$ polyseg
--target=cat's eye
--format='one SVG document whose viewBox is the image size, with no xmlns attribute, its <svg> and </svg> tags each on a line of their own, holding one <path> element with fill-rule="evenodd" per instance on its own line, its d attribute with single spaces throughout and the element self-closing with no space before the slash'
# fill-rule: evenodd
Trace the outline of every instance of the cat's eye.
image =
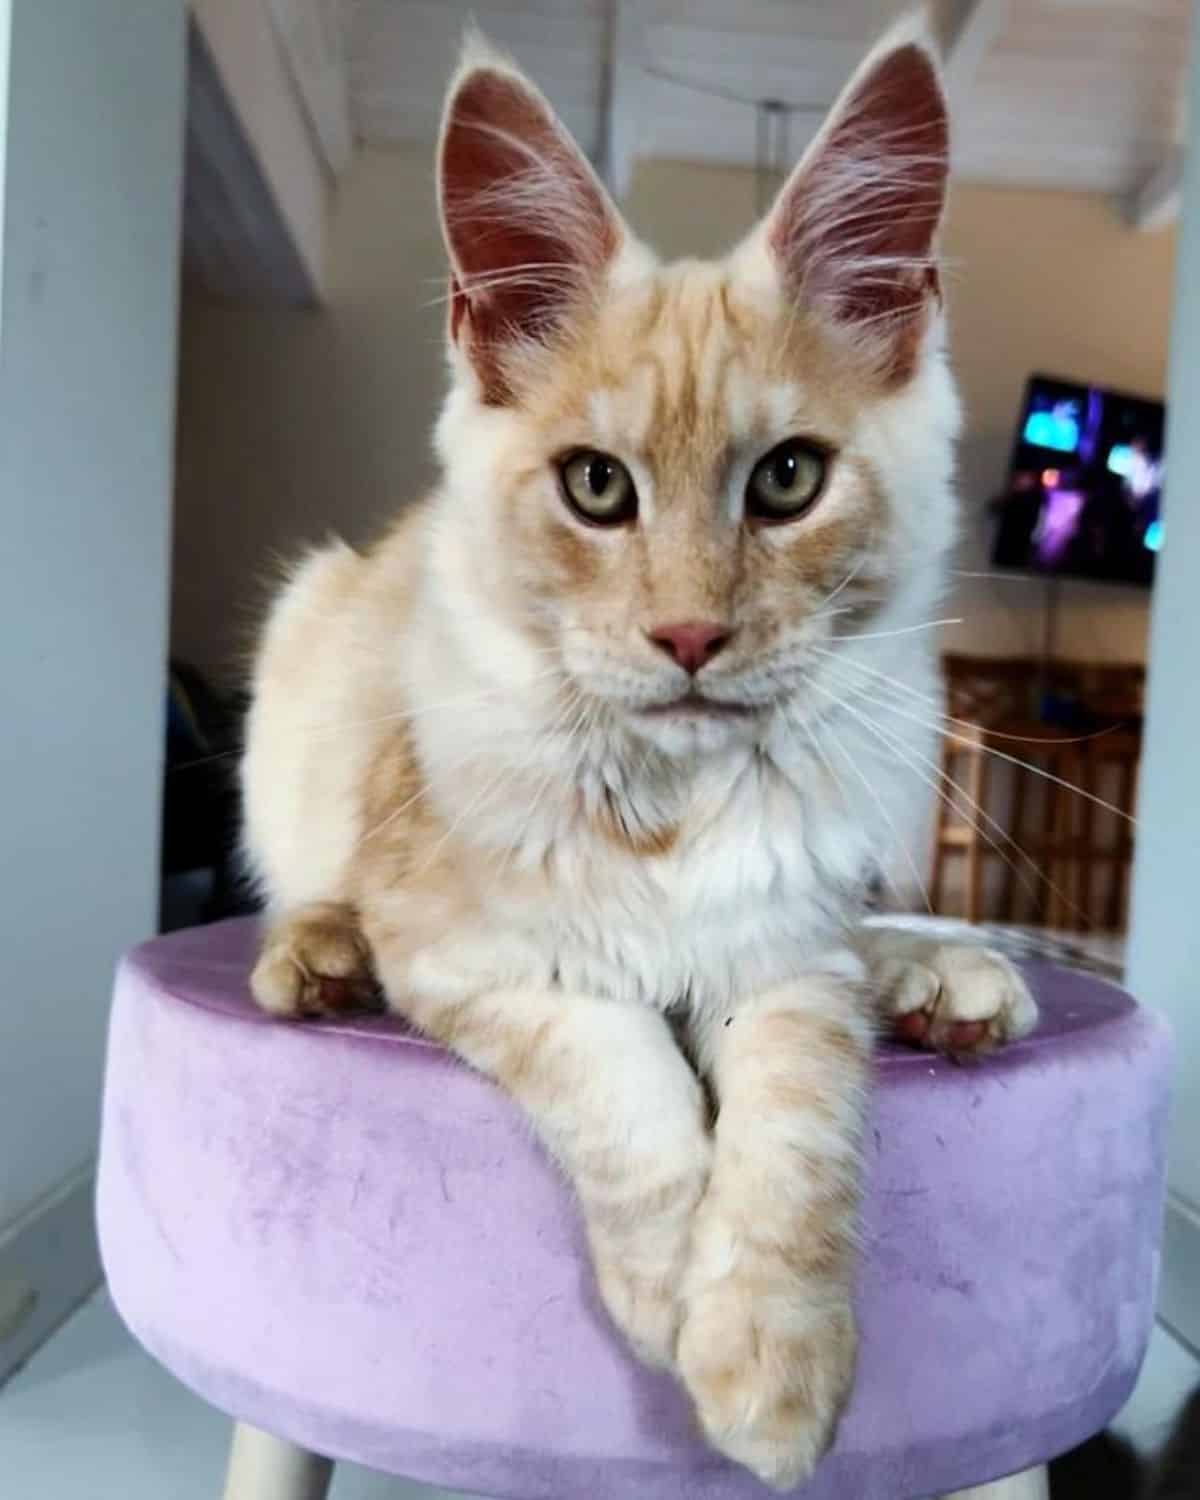
<svg viewBox="0 0 1200 1500">
<path fill-rule="evenodd" d="M 637 517 L 637 493 L 629 472 L 618 459 L 596 450 L 580 450 L 569 455 L 559 463 L 559 475 L 562 494 L 569 507 L 582 519 L 593 525 L 614 526 L 628 523 Z"/>
<path fill-rule="evenodd" d="M 782 523 L 800 518 L 816 501 L 824 485 L 829 461 L 827 453 L 814 444 L 803 439 L 790 439 L 774 447 L 754 466 L 747 484 L 745 500 L 747 517 L 761 523 Z"/>
</svg>

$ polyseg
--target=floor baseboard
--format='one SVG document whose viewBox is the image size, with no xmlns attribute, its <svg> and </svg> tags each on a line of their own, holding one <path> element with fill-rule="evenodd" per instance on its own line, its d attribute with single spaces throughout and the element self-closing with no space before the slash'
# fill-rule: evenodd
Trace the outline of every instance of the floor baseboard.
<svg viewBox="0 0 1200 1500">
<path fill-rule="evenodd" d="M 94 1166 L 89 1164 L 36 1204 L 13 1225 L 0 1234 L 0 1387 L 100 1284 L 102 1274 L 94 1220 Z"/>
<path fill-rule="evenodd" d="M 1200 1213 L 1175 1195 L 1169 1193 L 1165 1216 L 1159 1301 L 1159 1317 L 1177 1338 L 1193 1352 L 1200 1353 Z"/>
</svg>

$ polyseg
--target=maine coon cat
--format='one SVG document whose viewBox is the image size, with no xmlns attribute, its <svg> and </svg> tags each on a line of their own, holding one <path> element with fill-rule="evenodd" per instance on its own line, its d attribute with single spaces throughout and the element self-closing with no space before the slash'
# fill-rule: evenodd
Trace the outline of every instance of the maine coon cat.
<svg viewBox="0 0 1200 1500">
<path fill-rule="evenodd" d="M 947 122 L 935 58 L 918 23 L 905 24 L 869 56 L 764 221 L 721 262 L 662 265 L 634 236 L 542 96 L 508 61 L 473 42 L 449 91 L 437 159 L 449 269 L 450 393 L 435 432 L 442 482 L 367 553 L 327 545 L 299 564 L 273 608 L 260 645 L 244 773 L 247 847 L 269 902 L 269 925 L 252 984 L 260 1005 L 284 1017 L 318 1014 L 363 994 L 377 976 L 388 1004 L 513 1094 L 576 1187 L 605 1304 L 635 1350 L 678 1373 L 712 1444 L 778 1486 L 804 1478 L 828 1445 L 852 1375 L 855 1341 L 849 1294 L 859 1191 L 859 1135 L 878 1016 L 893 1015 L 908 1038 L 948 1050 L 977 1051 L 1029 1030 L 1036 1010 L 1018 975 L 999 957 L 861 929 L 866 881 L 920 837 L 925 808 L 912 774 L 930 755 L 929 712 L 909 714 L 881 738 L 856 704 L 881 679 L 936 701 L 933 615 L 955 526 L 950 476 L 959 409 L 944 358 L 936 244 L 947 170 Z"/>
</svg>

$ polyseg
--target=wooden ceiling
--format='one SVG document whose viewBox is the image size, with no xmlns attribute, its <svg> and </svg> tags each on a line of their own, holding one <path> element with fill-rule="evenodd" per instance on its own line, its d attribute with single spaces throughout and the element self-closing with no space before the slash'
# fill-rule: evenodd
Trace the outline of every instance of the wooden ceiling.
<svg viewBox="0 0 1200 1500">
<path fill-rule="evenodd" d="M 473 18 L 538 80 L 584 146 L 603 162 L 611 153 L 753 165 L 756 151 L 756 100 L 777 99 L 797 107 L 789 113 L 789 150 L 798 153 L 869 42 L 904 5 L 888 0 L 348 0 L 346 15 L 351 114 L 358 138 L 374 144 L 431 140 L 436 130 L 441 96 L 464 26 Z M 950 67 L 956 107 L 955 168 L 964 179 L 1131 195 L 1160 173 L 1150 211 L 1173 186 L 1191 8 L 1188 0 L 945 0 L 941 10 L 952 46 Z"/>
</svg>

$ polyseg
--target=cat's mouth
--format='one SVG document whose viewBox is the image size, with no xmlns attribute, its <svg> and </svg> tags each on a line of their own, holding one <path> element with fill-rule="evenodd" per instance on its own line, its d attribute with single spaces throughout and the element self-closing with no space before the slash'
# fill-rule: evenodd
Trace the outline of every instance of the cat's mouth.
<svg viewBox="0 0 1200 1500">
<path fill-rule="evenodd" d="M 696 691 L 691 691 L 681 696 L 664 702 L 641 707 L 638 711 L 640 715 L 653 718 L 661 718 L 678 715 L 733 718 L 743 718 L 751 716 L 757 711 L 753 706 L 717 700 Z"/>
</svg>

